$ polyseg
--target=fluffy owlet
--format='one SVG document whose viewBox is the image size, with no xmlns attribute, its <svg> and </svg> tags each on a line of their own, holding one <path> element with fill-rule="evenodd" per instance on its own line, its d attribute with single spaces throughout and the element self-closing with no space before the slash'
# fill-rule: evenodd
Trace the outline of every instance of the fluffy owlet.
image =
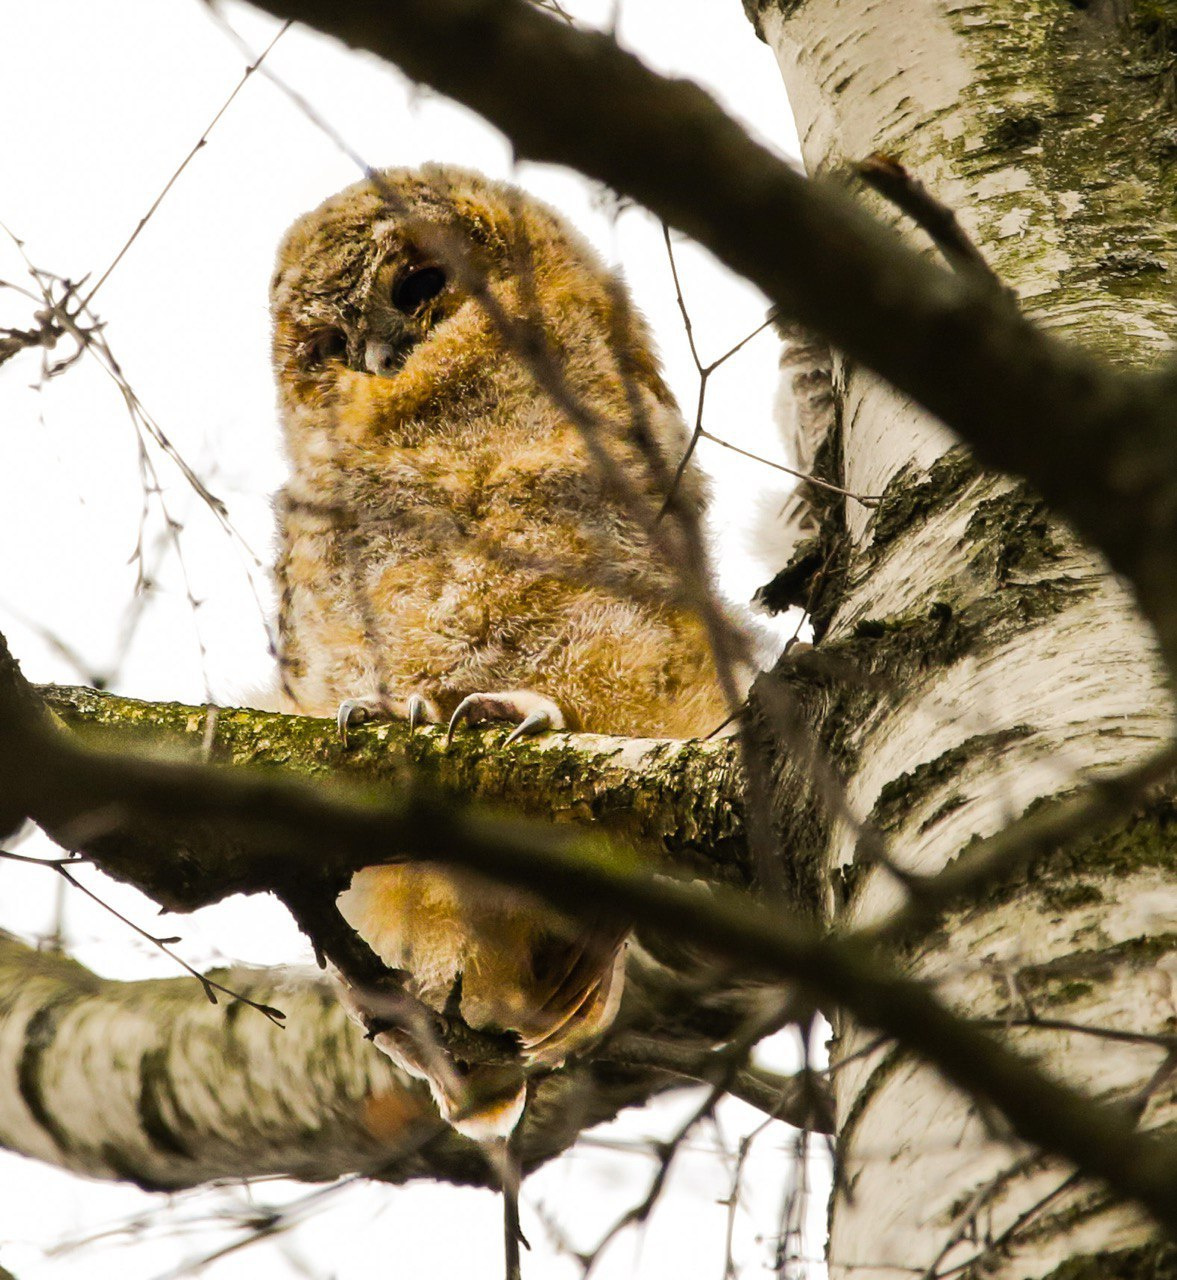
<svg viewBox="0 0 1177 1280">
<path fill-rule="evenodd" d="M 564 728 L 631 735 L 686 737 L 712 731 L 727 714 L 701 623 L 684 602 L 679 573 L 657 550 L 660 509 L 686 442 L 682 422 L 659 372 L 645 325 L 591 249 L 556 214 L 519 190 L 462 170 L 432 166 L 418 171 L 390 170 L 349 187 L 294 223 L 280 249 L 272 286 L 274 353 L 290 478 L 279 498 L 280 665 L 293 710 L 350 721 L 379 713 L 433 723 L 503 720 L 525 733 Z M 521 895 L 435 866 L 419 864 L 361 870 L 339 902 L 345 917 L 387 965 L 406 971 L 410 994 L 477 1029 L 515 1034 L 522 1065 L 554 1066 L 609 1024 L 620 996 L 623 940 L 616 928 L 573 922 Z M 416 1053 L 405 1035 L 377 1038 L 405 1067 L 429 1079 L 444 1115 L 470 1132 L 503 1134 L 522 1110 L 522 1071 L 437 1064 L 437 1048 Z M 521 359 L 504 317 L 539 334 L 577 408 L 557 407 Z M 697 504 L 700 481 L 688 468 L 677 495 Z M 489 315 L 483 289 L 499 308 Z"/>
</svg>

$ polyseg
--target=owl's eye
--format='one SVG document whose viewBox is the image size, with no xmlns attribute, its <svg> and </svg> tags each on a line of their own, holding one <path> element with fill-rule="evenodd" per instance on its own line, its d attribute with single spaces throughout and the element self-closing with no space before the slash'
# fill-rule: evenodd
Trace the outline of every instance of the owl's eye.
<svg viewBox="0 0 1177 1280">
<path fill-rule="evenodd" d="M 334 327 L 326 327 L 316 332 L 305 345 L 305 358 L 308 365 L 320 365 L 332 360 L 345 360 L 347 355 L 347 337 L 341 329 Z"/>
<path fill-rule="evenodd" d="M 440 294 L 447 283 L 446 275 L 442 268 L 434 265 L 428 265 L 414 269 L 400 279 L 394 286 L 392 292 L 392 302 L 397 309 L 406 314 L 414 314 Z"/>
</svg>

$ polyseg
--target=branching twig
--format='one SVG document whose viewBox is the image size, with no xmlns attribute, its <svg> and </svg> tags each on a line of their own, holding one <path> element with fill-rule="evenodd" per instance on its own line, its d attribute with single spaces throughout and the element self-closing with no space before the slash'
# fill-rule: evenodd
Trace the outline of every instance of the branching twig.
<svg viewBox="0 0 1177 1280">
<path fill-rule="evenodd" d="M 611 1039 L 593 1055 L 596 1060 L 613 1061 L 620 1064 L 652 1066 L 697 1082 L 714 1085 L 718 1080 L 726 1092 L 777 1119 L 796 1127 L 808 1126 L 824 1133 L 832 1132 L 832 1105 L 821 1081 L 808 1072 L 795 1076 L 784 1076 L 745 1064 L 747 1050 L 737 1058 L 735 1070 L 731 1070 L 732 1055 L 727 1046 L 702 1055 L 673 1041 L 627 1032 Z"/>
<path fill-rule="evenodd" d="M 57 873 L 61 880 L 82 893 L 156 948 L 198 981 L 210 1003 L 217 1004 L 218 992 L 261 1013 L 275 1025 L 285 1028 L 285 1014 L 274 1006 L 258 1001 L 239 991 L 233 990 L 198 970 L 172 950 L 172 945 L 182 940 L 177 936 L 161 937 L 152 933 L 136 923 L 76 878 L 70 869 L 84 860 L 77 858 L 42 858 L 19 854 L 10 850 L 0 849 L 0 859 L 44 867 Z"/>
</svg>

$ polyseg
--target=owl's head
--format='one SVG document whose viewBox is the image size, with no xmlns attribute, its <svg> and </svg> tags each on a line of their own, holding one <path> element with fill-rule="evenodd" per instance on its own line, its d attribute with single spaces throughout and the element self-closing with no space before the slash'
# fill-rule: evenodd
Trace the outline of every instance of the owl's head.
<svg viewBox="0 0 1177 1280">
<path fill-rule="evenodd" d="M 391 169 L 354 184 L 295 221 L 280 247 L 271 289 L 274 351 L 289 456 L 297 468 L 326 466 L 347 473 L 371 458 L 362 451 L 396 441 L 414 448 L 424 438 L 493 442 L 507 419 L 541 435 L 559 433 L 562 420 L 487 310 L 484 295 L 491 294 L 502 313 L 540 325 L 574 392 L 621 435 L 627 434 L 633 381 L 659 414 L 672 414 L 670 433 L 677 441 L 677 417 L 644 324 L 619 283 L 584 239 L 551 209 L 518 188 L 458 168 L 429 165 L 419 170 Z"/>
<path fill-rule="evenodd" d="M 339 366 L 384 377 L 395 374 L 415 346 L 462 303 L 452 274 L 424 235 L 432 226 L 460 236 L 465 230 L 471 243 L 499 246 L 500 237 L 480 209 L 468 207 L 478 185 L 474 176 L 440 169 L 432 173 L 391 170 L 347 188 L 295 222 L 281 244 L 271 287 L 276 363 L 286 374 L 315 378 Z M 465 189 L 462 203 L 454 199 L 459 185 Z"/>
<path fill-rule="evenodd" d="M 588 245 L 553 212 L 525 192 L 469 171 L 443 166 L 426 166 L 419 170 L 389 169 L 345 189 L 296 221 L 280 245 L 271 291 L 276 367 L 284 377 L 315 382 L 342 368 L 379 377 L 396 377 L 414 351 L 463 308 L 478 305 L 462 283 L 453 256 L 459 253 L 496 293 L 527 270 L 532 303 L 546 313 L 545 294 L 573 291 L 581 314 L 603 320 L 609 307 L 609 274 Z"/>
</svg>

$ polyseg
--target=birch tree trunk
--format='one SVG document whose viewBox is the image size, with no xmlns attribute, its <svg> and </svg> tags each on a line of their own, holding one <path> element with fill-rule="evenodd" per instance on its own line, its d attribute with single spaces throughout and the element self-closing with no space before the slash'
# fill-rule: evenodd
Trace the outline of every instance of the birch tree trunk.
<svg viewBox="0 0 1177 1280">
<path fill-rule="evenodd" d="M 822 456 L 830 477 L 857 494 L 883 495 L 876 510 L 851 502 L 821 511 L 823 557 L 834 565 L 815 601 L 821 644 L 777 673 L 809 712 L 844 784 L 848 810 L 883 833 L 890 858 L 910 872 L 935 873 L 976 835 L 988 835 L 1044 797 L 1074 788 L 1081 775 L 1127 765 L 1173 732 L 1170 701 L 1149 635 L 1126 592 L 1024 486 L 980 470 L 943 427 L 870 374 L 844 360 L 835 365 L 836 416 Z M 1166 27 L 1134 4 L 932 0 L 771 0 L 749 13 L 780 61 L 810 173 L 853 182 L 850 165 L 877 151 L 893 156 L 950 208 L 1034 321 L 1121 364 L 1149 364 L 1167 351 L 1174 324 L 1171 159 L 1177 144 Z M 933 1072 L 838 1016 L 833 1051 L 842 1180 L 830 1212 L 830 1275 L 880 1278 L 904 1271 L 1012 1277 L 1155 1275 L 1150 1228 L 1062 1166 L 1029 1158 Z M 1163 844 L 1170 807 L 1159 803 L 1108 837 L 1046 862 L 1021 884 L 951 916 L 904 960 L 962 1012 L 1001 1022 L 1044 1018 L 1135 1032 L 1166 1031 L 1173 1021 L 1177 899 Z M 1173 1121 L 1172 1086 L 1150 1080 L 1164 1056 L 1157 1047 L 1037 1028 L 1009 1029 L 1008 1037 L 1053 1072 L 1100 1095 L 1140 1101 L 1148 1127 Z M 854 825 L 817 804 L 791 834 L 809 848 L 808 886 L 836 925 L 866 924 L 897 903 L 902 891 L 894 875 L 869 857 Z M 925 240 L 875 196 L 870 205 L 917 245 Z M 803 781 L 786 771 L 781 794 Z"/>
</svg>

